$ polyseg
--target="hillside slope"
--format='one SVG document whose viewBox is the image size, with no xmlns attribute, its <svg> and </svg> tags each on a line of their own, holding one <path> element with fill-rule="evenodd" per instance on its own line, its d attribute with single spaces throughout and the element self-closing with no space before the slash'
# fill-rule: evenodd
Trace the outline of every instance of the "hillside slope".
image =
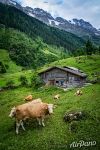
<svg viewBox="0 0 100 150">
<path fill-rule="evenodd" d="M 0 146 L 1 150 L 6 150 L 10 149 L 15 150 L 25 150 L 29 149 L 31 150 L 35 149 L 36 150 L 40 150 L 40 146 L 42 150 L 70 150 L 75 149 L 80 150 L 80 147 L 76 147 L 70 148 L 70 145 L 74 142 L 80 143 L 78 142 L 82 140 L 85 142 L 91 142 L 96 141 L 96 145 L 88 146 L 82 146 L 81 149 L 84 150 L 88 149 L 89 150 L 99 150 L 100 148 L 99 142 L 100 138 L 99 132 L 100 128 L 99 126 L 100 122 L 100 110 L 99 106 L 100 100 L 100 88 L 98 84 L 95 84 L 95 85 L 83 88 L 82 90 L 84 95 L 80 96 L 75 96 L 74 94 L 76 90 L 73 90 L 65 92 L 63 90 L 54 88 L 45 88 L 37 90 L 38 91 L 28 88 L 21 88 L 13 90 L 5 91 L 1 92 L 0 95 Z M 40 97 L 43 101 L 43 102 L 56 104 L 56 107 L 52 116 L 45 117 L 45 127 L 39 126 L 36 120 L 35 119 L 27 120 L 24 124 L 26 131 L 24 131 L 20 128 L 19 132 L 19 136 L 15 134 L 15 120 L 8 117 L 9 114 L 12 107 L 24 103 L 24 99 L 28 94 L 32 94 L 34 99 L 38 98 Z M 80 110 L 84 112 L 85 113 L 85 117 L 79 121 L 75 122 L 73 122 L 72 127 L 73 127 L 71 132 L 69 129 L 69 125 L 70 126 L 68 122 L 66 123 L 64 122 L 63 117 L 66 111 L 67 112 L 71 111 L 73 110 Z M 61 94 L 60 95 L 60 99 L 56 101 L 54 101 L 53 96 L 57 93 Z"/>
<path fill-rule="evenodd" d="M 19 84 L 19 77 L 22 75 L 24 75 L 28 80 L 30 84 L 30 81 L 32 76 L 35 72 L 36 71 L 38 73 L 48 68 L 48 67 L 55 66 L 70 66 L 75 67 L 79 69 L 84 71 L 88 76 L 88 79 L 91 80 L 95 79 L 94 74 L 95 76 L 95 74 L 100 72 L 100 56 L 98 55 L 94 55 L 92 56 L 87 57 L 85 56 L 81 56 L 80 59 L 80 61 L 78 57 L 73 57 L 65 59 L 59 60 L 61 61 L 56 61 L 47 65 L 43 66 L 45 67 L 40 68 L 40 66 L 37 70 L 33 71 L 35 70 L 24 70 L 20 72 L 12 73 L 14 74 L 10 73 L 11 74 L 5 73 L 6 74 L 2 75 L 2 78 L 0 78 L 1 87 L 6 85 L 6 82 L 10 80 L 13 80 L 16 86 L 17 85 Z"/>
<path fill-rule="evenodd" d="M 44 42 L 51 45 L 55 45 L 59 47 L 63 47 L 71 51 L 72 51 L 81 46 L 84 44 L 84 40 L 76 36 L 75 35 L 62 30 L 60 30 L 56 28 L 48 26 L 42 22 L 38 20 L 27 15 L 21 11 L 13 7 L 6 5 L 2 5 L 4 4 L 0 3 L 0 24 L 4 24 L 7 27 L 11 27 L 19 30 L 26 33 L 27 34 L 34 39 L 38 37 L 38 36 L 42 38 Z"/>
<path fill-rule="evenodd" d="M 74 141 L 78 143 L 80 139 L 86 142 L 92 141 L 96 141 L 96 145 L 85 147 L 81 147 L 82 150 L 85 150 L 86 147 L 89 150 L 100 150 L 99 139 L 99 134 L 98 134 L 100 127 L 99 128 L 100 114 L 99 104 L 100 100 L 100 84 L 95 84 L 90 86 L 82 88 L 83 95 L 79 96 L 75 96 L 76 89 L 72 89 L 67 92 L 59 88 L 53 87 L 43 87 L 38 89 L 34 88 L 26 87 L 20 87 L 16 89 L 0 91 L 0 96 L 0 134 L 1 135 L 0 142 L 0 148 L 2 149 L 22 150 L 26 150 L 30 147 L 30 150 L 40 150 L 40 146 L 41 144 L 41 149 L 45 150 L 49 149 L 56 150 L 60 150 L 64 149 L 71 150 L 70 146 Z M 32 94 L 34 99 L 41 97 L 42 101 L 48 103 L 52 103 L 56 105 L 56 107 L 54 110 L 54 115 L 50 116 L 45 119 L 45 127 L 40 127 L 37 122 L 33 119 L 24 123 L 26 130 L 25 132 L 20 129 L 18 137 L 15 135 L 15 131 L 14 122 L 16 121 L 10 119 L 8 116 L 12 107 L 24 103 L 24 99 L 28 94 Z M 83 56 L 74 58 L 69 58 L 57 61 L 37 70 L 39 72 L 46 69 L 51 66 L 57 65 L 58 66 L 71 66 L 79 68 L 88 74 L 89 78 L 91 78 L 93 73 L 100 72 L 100 56 L 94 55 L 87 57 Z M 19 85 L 19 76 L 24 75 L 29 81 L 35 72 L 32 70 L 25 70 L 23 71 L 19 71 L 15 73 L 7 73 L 0 75 L 0 87 L 5 86 L 8 81 L 13 80 L 15 85 Z M 79 110 L 85 112 L 85 117 L 81 120 L 77 122 L 73 122 L 72 127 L 72 131 L 69 130 L 69 123 L 65 123 L 63 119 L 65 112 L 73 111 L 74 110 Z M 2 55 L 3 57 L 2 61 L 7 59 L 9 64 L 8 58 L 8 54 L 5 50 Z M 53 96 L 58 93 L 60 94 L 60 99 L 54 102 Z M 77 150 L 80 150 L 80 147 L 77 147 Z"/>
<path fill-rule="evenodd" d="M 5 49 L 7 49 L 9 53 L 10 58 L 18 65 L 23 66 L 29 68 L 35 68 L 39 66 L 42 66 L 47 63 L 52 62 L 54 61 L 65 57 L 68 56 L 67 50 L 64 50 L 64 48 L 58 48 L 55 46 L 51 46 L 45 43 L 44 43 L 42 39 L 38 37 L 33 40 L 32 38 L 31 38 L 26 34 L 17 30 L 10 28 L 5 28 L 2 24 L 2 27 L 0 29 L 0 48 Z"/>
<path fill-rule="evenodd" d="M 6 72 L 9 73 L 13 73 L 18 72 L 22 70 L 22 67 L 17 65 L 13 62 L 9 56 L 9 54 L 7 50 L 1 49 L 0 50 L 0 63 L 1 61 L 6 68 Z"/>
<path fill-rule="evenodd" d="M 90 56 L 86 56 L 72 57 L 65 59 L 61 59 L 63 60 L 56 61 L 50 64 L 46 65 L 39 70 L 39 72 L 40 72 L 48 68 L 48 67 L 57 66 L 68 66 L 77 68 L 84 71 L 88 76 L 89 79 L 92 79 L 93 78 L 93 74 L 98 73 L 100 72 L 100 55 L 94 55 Z"/>
</svg>

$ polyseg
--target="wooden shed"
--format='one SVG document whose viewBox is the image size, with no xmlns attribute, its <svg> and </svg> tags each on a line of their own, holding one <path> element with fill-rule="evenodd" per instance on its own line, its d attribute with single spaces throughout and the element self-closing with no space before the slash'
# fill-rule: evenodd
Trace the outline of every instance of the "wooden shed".
<svg viewBox="0 0 100 150">
<path fill-rule="evenodd" d="M 55 85 L 61 87 L 73 87 L 82 86 L 86 81 L 86 79 L 87 75 L 80 70 L 76 68 L 72 67 L 61 67 L 53 66 L 55 67 L 51 67 L 39 73 L 39 74 L 41 78 L 44 82 L 45 84 L 50 85 Z"/>
</svg>

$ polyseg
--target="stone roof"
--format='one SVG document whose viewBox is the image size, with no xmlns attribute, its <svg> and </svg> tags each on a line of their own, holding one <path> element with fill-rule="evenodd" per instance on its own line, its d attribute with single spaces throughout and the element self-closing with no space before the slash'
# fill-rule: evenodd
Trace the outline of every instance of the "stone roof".
<svg viewBox="0 0 100 150">
<path fill-rule="evenodd" d="M 86 78 L 87 76 L 84 72 L 76 68 L 67 66 L 62 67 L 54 66 L 52 67 L 51 67 L 39 73 L 39 74 L 43 74 L 41 73 L 47 72 L 53 69 L 57 69 L 56 68 L 64 71 L 67 72 L 77 75 L 81 77 Z"/>
</svg>

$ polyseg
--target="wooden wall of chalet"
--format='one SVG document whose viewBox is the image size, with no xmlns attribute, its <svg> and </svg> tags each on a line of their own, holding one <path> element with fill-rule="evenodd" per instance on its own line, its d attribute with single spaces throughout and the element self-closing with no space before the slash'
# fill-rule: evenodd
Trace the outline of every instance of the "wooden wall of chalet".
<svg viewBox="0 0 100 150">
<path fill-rule="evenodd" d="M 57 68 L 53 69 L 47 72 L 44 72 L 41 76 L 45 83 L 46 82 L 49 80 L 51 80 L 56 78 L 60 79 L 59 78 L 65 79 L 63 78 L 67 79 L 68 75 L 67 72 L 64 71 Z"/>
<path fill-rule="evenodd" d="M 69 83 L 69 87 L 71 85 L 80 84 L 85 82 L 85 79 L 80 77 L 80 76 L 75 75 L 71 73 L 67 72 L 57 68 L 53 68 L 55 69 L 52 69 L 48 71 L 41 74 L 41 77 L 45 83 L 46 83 L 51 80 L 57 80 L 55 81 L 60 80 L 65 80 L 66 84 L 68 85 Z"/>
</svg>

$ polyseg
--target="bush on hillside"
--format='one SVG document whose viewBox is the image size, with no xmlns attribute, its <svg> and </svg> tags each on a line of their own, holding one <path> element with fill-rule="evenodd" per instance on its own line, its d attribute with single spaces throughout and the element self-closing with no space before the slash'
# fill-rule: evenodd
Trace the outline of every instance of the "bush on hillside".
<svg viewBox="0 0 100 150">
<path fill-rule="evenodd" d="M 89 40 L 87 40 L 85 47 L 86 54 L 88 55 L 92 55 L 92 53 L 94 53 L 93 43 Z"/>
<path fill-rule="evenodd" d="M 10 68 L 9 67 L 9 65 L 5 64 L 6 69 Z"/>
<path fill-rule="evenodd" d="M 39 77 L 37 73 L 33 75 L 31 79 L 31 86 L 38 88 L 39 87 L 43 84 L 43 82 L 40 77 Z"/>
<path fill-rule="evenodd" d="M 0 73 L 6 73 L 6 68 L 4 64 L 0 61 Z"/>
<path fill-rule="evenodd" d="M 26 77 L 22 75 L 21 75 L 19 79 L 19 81 L 20 81 L 22 86 L 27 86 L 28 85 L 28 81 Z"/>
<path fill-rule="evenodd" d="M 91 74 L 92 78 L 93 79 L 89 82 L 93 84 L 99 83 L 100 85 L 100 72 L 95 72 Z"/>
<path fill-rule="evenodd" d="M 9 80 L 8 82 L 7 80 L 6 86 L 9 88 L 13 88 L 14 86 L 14 81 L 13 80 Z"/>
</svg>

